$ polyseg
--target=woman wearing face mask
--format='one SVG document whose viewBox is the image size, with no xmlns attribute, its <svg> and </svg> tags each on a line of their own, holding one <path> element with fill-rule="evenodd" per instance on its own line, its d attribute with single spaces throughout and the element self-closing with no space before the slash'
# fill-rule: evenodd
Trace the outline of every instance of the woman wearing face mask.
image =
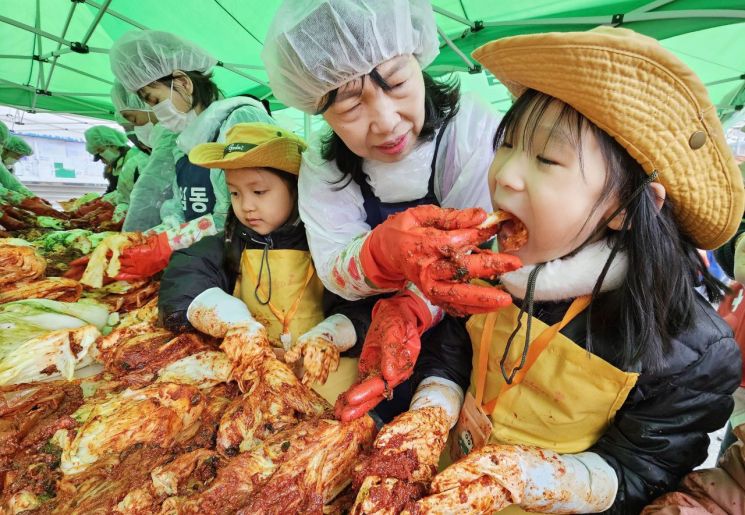
<svg viewBox="0 0 745 515">
<path fill-rule="evenodd" d="M 490 206 L 486 174 L 494 152 L 488 144 L 499 118 L 476 99 L 460 95 L 457 85 L 438 83 L 422 71 L 438 54 L 437 29 L 429 0 L 316 0 L 301 2 L 286 0 L 280 7 L 269 30 L 262 56 L 275 97 L 285 104 L 312 114 L 322 114 L 331 131 L 311 141 L 304 155 L 299 184 L 299 207 L 319 276 L 327 289 L 352 302 L 336 301 L 331 309 L 346 315 L 363 345 L 359 374 L 364 383 L 337 405 L 337 414 L 345 418 L 372 408 L 390 393 L 388 389 L 415 375 L 393 392 L 393 406 L 379 406 L 378 412 L 384 420 L 406 407 L 422 373 L 414 368 L 421 342 L 422 356 L 417 367 L 435 368 L 430 375 L 456 398 L 450 411 L 456 414 L 469 370 L 454 369 L 443 356 L 469 348 L 463 326 L 424 299 L 417 284 L 409 283 L 397 267 L 384 271 L 369 256 L 371 247 L 379 247 L 384 239 L 375 237 L 390 215 L 424 203 L 456 208 Z M 390 238 L 384 245 L 392 263 L 413 250 Z M 487 214 L 479 209 L 468 212 L 468 219 L 454 221 L 465 228 L 477 226 Z M 433 207 L 432 223 L 439 222 L 446 212 Z M 494 308 L 494 300 L 487 294 L 482 301 Z M 402 351 L 388 352 L 402 341 Z"/>
<path fill-rule="evenodd" d="M 153 228 L 162 222 L 161 211 L 165 202 L 173 196 L 172 184 L 175 180 L 175 164 L 174 155 L 177 134 L 159 123 L 151 107 L 144 102 L 137 94 L 126 90 L 120 82 L 116 81 L 111 93 L 112 100 L 117 110 L 126 121 L 132 124 L 136 138 L 144 145 L 151 149 L 147 160 L 138 167 L 139 176 L 129 197 L 129 209 L 123 225 L 123 231 L 143 231 Z"/>
<path fill-rule="evenodd" d="M 2 160 L 7 169 L 13 173 L 13 166 L 20 160 L 33 154 L 32 148 L 19 136 L 15 135 L 11 135 L 6 142 L 2 154 Z"/>
<path fill-rule="evenodd" d="M 126 136 L 121 132 L 106 126 L 95 126 L 85 130 L 86 150 L 94 157 L 94 161 L 103 161 L 105 165 L 104 176 L 109 183 L 103 199 L 112 204 L 116 205 L 119 199 L 118 190 L 121 181 L 122 187 L 131 191 L 131 186 L 134 182 L 134 176 L 125 177 L 123 173 L 124 167 L 129 158 L 128 154 L 131 148 L 128 144 Z M 128 168 L 130 176 L 135 171 Z"/>
<path fill-rule="evenodd" d="M 197 144 L 209 142 L 223 142 L 228 127 L 243 122 L 271 122 L 261 103 L 246 97 L 220 99 L 218 89 L 209 72 L 218 61 L 204 49 L 171 33 L 147 30 L 128 33 L 114 43 L 109 54 L 113 73 L 126 90 L 136 93 L 151 108 L 160 125 L 179 134 L 174 151 L 175 175 L 172 183 L 173 199 L 165 202 L 161 210 L 163 223 L 155 228 L 147 242 L 124 250 L 121 260 L 122 275 L 130 277 L 147 277 L 162 270 L 166 266 L 173 250 L 188 246 L 205 234 L 212 234 L 223 227 L 230 204 L 230 200 L 222 169 L 213 170 L 190 164 L 187 154 Z"/>
</svg>

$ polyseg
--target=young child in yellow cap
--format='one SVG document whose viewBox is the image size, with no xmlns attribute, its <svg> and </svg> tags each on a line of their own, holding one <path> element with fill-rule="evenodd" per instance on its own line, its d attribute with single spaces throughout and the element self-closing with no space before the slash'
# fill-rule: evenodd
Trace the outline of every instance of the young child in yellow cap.
<svg viewBox="0 0 745 515">
<path fill-rule="evenodd" d="M 604 27 L 586 32 L 525 35 L 494 41 L 476 50 L 473 56 L 518 98 L 498 127 L 494 140 L 495 155 L 488 176 L 494 210 L 505 210 L 519 219 L 504 225 L 496 240 L 508 239 L 522 223 L 528 233 L 523 245 L 503 251 L 521 258 L 523 268 L 501 275 L 501 286 L 513 297 L 512 305 L 491 313 L 472 316 L 467 325 L 473 350 L 471 383 L 452 437 L 454 455 L 466 455 L 434 477 L 425 497 L 409 506 L 411 513 L 638 513 L 652 498 L 675 487 L 682 477 L 706 459 L 709 433 L 723 426 L 733 407 L 732 394 L 740 382 L 740 353 L 730 329 L 709 304 L 723 293 L 723 285 L 709 274 L 696 248 L 713 249 L 727 241 L 739 226 L 745 199 L 742 180 L 705 87 L 688 67 L 653 39 L 626 29 Z M 449 258 L 459 264 L 461 277 L 490 259 L 490 253 L 460 254 L 451 248 Z M 422 440 L 428 428 L 409 419 L 406 427 L 382 429 L 404 441 Z M 379 482 L 363 491 L 368 512 L 375 512 L 376 489 L 395 488 L 395 481 Z"/>
<path fill-rule="evenodd" d="M 245 324 L 254 335 L 266 335 L 274 346 L 288 352 L 284 356 L 289 363 L 301 361 L 304 367 L 303 381 L 310 385 L 330 402 L 356 379 L 356 359 L 340 357 L 341 353 L 353 347 L 356 341 L 355 329 L 344 316 L 334 315 L 324 319 L 322 305 L 323 287 L 316 273 L 309 251 L 304 228 L 297 210 L 297 181 L 301 156 L 307 145 L 301 138 L 277 126 L 263 123 L 243 123 L 233 126 L 227 133 L 225 143 L 207 143 L 196 146 L 188 156 L 192 163 L 203 167 L 223 169 L 231 198 L 231 206 L 224 232 L 205 238 L 188 248 L 174 253 L 162 278 L 159 299 L 159 310 L 165 327 L 176 330 L 192 327 L 211 334 L 213 330 L 193 315 L 206 309 L 219 321 L 228 326 Z"/>
</svg>

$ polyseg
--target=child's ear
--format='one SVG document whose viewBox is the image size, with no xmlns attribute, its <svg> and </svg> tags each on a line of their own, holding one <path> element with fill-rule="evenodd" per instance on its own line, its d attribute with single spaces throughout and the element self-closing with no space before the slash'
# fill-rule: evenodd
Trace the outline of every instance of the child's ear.
<svg viewBox="0 0 745 515">
<path fill-rule="evenodd" d="M 663 205 L 666 198 L 666 191 L 664 186 L 660 183 L 656 182 L 649 183 L 649 188 L 651 189 L 656 208 L 659 213 Z"/>
<path fill-rule="evenodd" d="M 659 213 L 663 205 L 666 197 L 666 191 L 664 186 L 661 183 L 653 182 L 649 184 L 649 185 L 656 209 Z M 624 209 L 617 214 L 607 225 L 611 230 L 617 231 L 621 229 L 626 215 L 626 210 Z"/>
</svg>

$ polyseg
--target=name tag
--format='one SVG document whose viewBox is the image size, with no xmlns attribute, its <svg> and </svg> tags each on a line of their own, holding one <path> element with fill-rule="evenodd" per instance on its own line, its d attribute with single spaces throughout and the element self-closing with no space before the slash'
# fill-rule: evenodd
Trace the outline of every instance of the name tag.
<svg viewBox="0 0 745 515">
<path fill-rule="evenodd" d="M 475 449 L 479 449 L 487 443 L 492 432 L 493 426 L 491 420 L 477 403 L 471 392 L 466 392 L 465 399 L 458 420 L 452 431 L 450 440 L 451 444 L 449 449 L 451 460 L 456 461 L 462 458 Z"/>
</svg>

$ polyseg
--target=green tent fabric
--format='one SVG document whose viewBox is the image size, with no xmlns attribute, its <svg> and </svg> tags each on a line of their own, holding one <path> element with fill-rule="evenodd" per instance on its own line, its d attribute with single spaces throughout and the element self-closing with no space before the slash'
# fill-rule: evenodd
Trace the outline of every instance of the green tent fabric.
<svg viewBox="0 0 745 515">
<path fill-rule="evenodd" d="M 269 99 L 274 110 L 283 108 L 273 100 L 259 56 L 266 31 L 280 0 L 160 0 L 156 2 L 141 0 L 0 0 L 0 103 L 29 110 L 46 110 L 80 114 L 106 119 L 115 117 L 109 94 L 113 79 L 106 54 L 113 41 L 128 31 L 146 28 L 171 31 L 194 41 L 213 53 L 222 63 L 215 70 L 215 80 L 226 95 L 249 93 Z M 506 90 L 470 60 L 471 51 L 485 42 L 511 35 L 551 31 L 585 30 L 601 24 L 619 24 L 659 39 L 700 75 L 724 119 L 742 106 L 745 96 L 745 0 L 524 0 L 517 2 L 502 0 L 433 0 L 443 50 L 428 71 L 437 76 L 457 72 L 465 90 L 475 90 L 502 112 L 510 106 Z"/>
</svg>

